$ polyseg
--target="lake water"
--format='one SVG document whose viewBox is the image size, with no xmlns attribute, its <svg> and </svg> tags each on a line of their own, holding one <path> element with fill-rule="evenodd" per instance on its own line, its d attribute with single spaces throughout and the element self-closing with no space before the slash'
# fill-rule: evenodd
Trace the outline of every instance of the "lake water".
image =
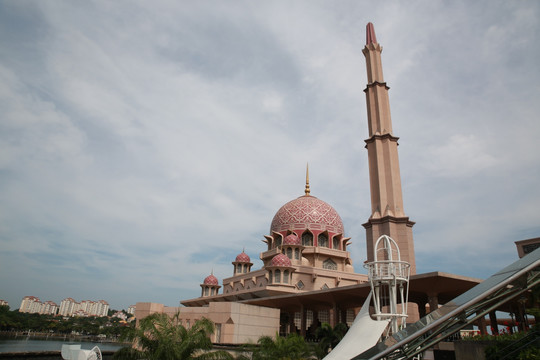
<svg viewBox="0 0 540 360">
<path fill-rule="evenodd" d="M 20 338 L 16 339 L 12 338 L 0 338 L 0 352 L 27 352 L 50 351 L 60 351 L 63 344 L 81 344 L 81 349 L 91 350 L 95 346 L 99 347 L 101 351 L 108 350 L 114 351 L 126 346 L 122 344 L 90 342 L 65 341 L 56 339 L 52 340 L 25 338 Z"/>
</svg>

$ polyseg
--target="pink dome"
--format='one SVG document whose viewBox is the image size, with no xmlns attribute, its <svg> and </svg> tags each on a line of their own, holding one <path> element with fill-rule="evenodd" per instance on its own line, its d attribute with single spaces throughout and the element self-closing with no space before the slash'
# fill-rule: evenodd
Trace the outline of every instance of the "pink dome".
<svg viewBox="0 0 540 360">
<path fill-rule="evenodd" d="M 219 285 L 218 279 L 212 274 L 211 274 L 204 279 L 203 284 L 206 285 Z"/>
<path fill-rule="evenodd" d="M 282 267 L 289 267 L 291 266 L 291 262 L 289 258 L 285 255 L 280 253 L 273 257 L 271 261 L 271 266 Z"/>
<path fill-rule="evenodd" d="M 235 262 L 242 263 L 251 263 L 250 258 L 244 251 L 238 255 L 237 256 Z"/>
<path fill-rule="evenodd" d="M 295 234 L 291 234 L 284 238 L 283 245 L 301 245 L 301 241 L 299 237 Z"/>
<path fill-rule="evenodd" d="M 291 201 L 282 206 L 275 215 L 271 224 L 271 231 L 276 232 L 285 231 L 291 229 L 305 229 L 309 228 L 325 230 L 336 234 L 344 232 L 343 224 L 341 218 L 334 208 L 325 202 L 313 196 L 305 195 Z"/>
</svg>

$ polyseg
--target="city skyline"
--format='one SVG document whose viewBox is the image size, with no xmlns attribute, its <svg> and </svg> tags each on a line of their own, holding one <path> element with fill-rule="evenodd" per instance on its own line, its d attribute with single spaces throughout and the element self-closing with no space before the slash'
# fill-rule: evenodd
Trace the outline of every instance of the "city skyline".
<svg viewBox="0 0 540 360">
<path fill-rule="evenodd" d="M 50 300 L 42 301 L 36 296 L 31 295 L 23 297 L 23 298 L 18 309 L 19 312 L 28 313 L 36 313 L 49 315 L 72 316 L 107 316 L 110 307 L 108 302 L 102 299 L 98 300 L 85 300 L 77 301 L 71 297 L 65 298 L 61 301 L 59 306 L 56 302 Z M 11 308 L 10 304 L 10 310 L 17 310 L 17 308 Z"/>
<path fill-rule="evenodd" d="M 540 3 L 481 1 L 386 3 L 377 5 L 353 1 L 334 3 L 319 2 L 219 3 L 142 4 L 97 2 L 80 4 L 0 1 L 0 98 L 3 114 L 0 123 L 0 296 L 15 310 L 24 296 L 38 293 L 40 298 L 106 298 L 113 310 L 149 300 L 171 306 L 200 295 L 200 284 L 212 271 L 219 281 L 232 275 L 234 257 L 244 249 L 258 270 L 262 264 L 258 257 L 275 212 L 285 203 L 303 194 L 306 162 L 310 165 L 311 194 L 333 206 L 342 218 L 356 272 L 365 273 L 365 224 L 370 214 L 369 177 L 364 139 L 368 137 L 364 90 L 367 83 L 363 53 L 366 23 L 372 22 L 383 49 L 384 78 L 388 83 L 394 134 L 398 135 L 404 209 L 414 225 L 417 272 L 441 271 L 483 279 L 518 258 L 514 241 L 540 236 L 540 190 L 536 185 L 540 177 L 539 112 Z"/>
</svg>

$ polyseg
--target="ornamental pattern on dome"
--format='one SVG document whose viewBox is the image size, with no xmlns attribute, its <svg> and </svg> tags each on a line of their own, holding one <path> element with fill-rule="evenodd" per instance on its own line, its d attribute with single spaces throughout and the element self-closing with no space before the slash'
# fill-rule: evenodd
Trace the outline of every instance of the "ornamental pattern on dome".
<svg viewBox="0 0 540 360">
<path fill-rule="evenodd" d="M 235 262 L 242 263 L 250 263 L 250 257 L 244 252 L 243 252 L 238 255 L 237 256 Z"/>
<path fill-rule="evenodd" d="M 301 245 L 301 241 L 298 236 L 294 234 L 289 234 L 291 235 L 286 236 L 284 240 L 283 241 L 283 245 Z"/>
<path fill-rule="evenodd" d="M 343 224 L 341 218 L 334 208 L 325 202 L 315 197 L 307 195 L 308 196 L 302 196 L 287 203 L 280 208 L 274 217 L 271 224 L 271 231 L 277 232 L 291 229 L 310 228 L 310 225 L 316 224 L 322 226 L 322 230 L 327 230 L 336 233 L 343 233 Z"/>
<path fill-rule="evenodd" d="M 218 279 L 213 275 L 210 275 L 206 277 L 203 282 L 204 285 L 219 285 Z"/>
<path fill-rule="evenodd" d="M 291 262 L 289 258 L 286 255 L 282 254 L 278 254 L 272 258 L 271 262 L 271 266 L 280 267 L 289 267 L 291 266 Z"/>
</svg>

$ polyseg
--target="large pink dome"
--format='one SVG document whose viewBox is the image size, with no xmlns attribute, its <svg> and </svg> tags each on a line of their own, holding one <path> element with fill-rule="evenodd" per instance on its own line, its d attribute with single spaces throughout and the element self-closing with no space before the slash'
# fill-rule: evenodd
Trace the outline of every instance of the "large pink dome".
<svg viewBox="0 0 540 360">
<path fill-rule="evenodd" d="M 313 196 L 305 195 L 291 201 L 282 206 L 275 215 L 272 221 L 270 231 L 278 232 L 295 229 L 309 229 L 326 230 L 338 234 L 344 232 L 343 224 L 341 218 L 334 208 L 325 202 Z"/>
</svg>

